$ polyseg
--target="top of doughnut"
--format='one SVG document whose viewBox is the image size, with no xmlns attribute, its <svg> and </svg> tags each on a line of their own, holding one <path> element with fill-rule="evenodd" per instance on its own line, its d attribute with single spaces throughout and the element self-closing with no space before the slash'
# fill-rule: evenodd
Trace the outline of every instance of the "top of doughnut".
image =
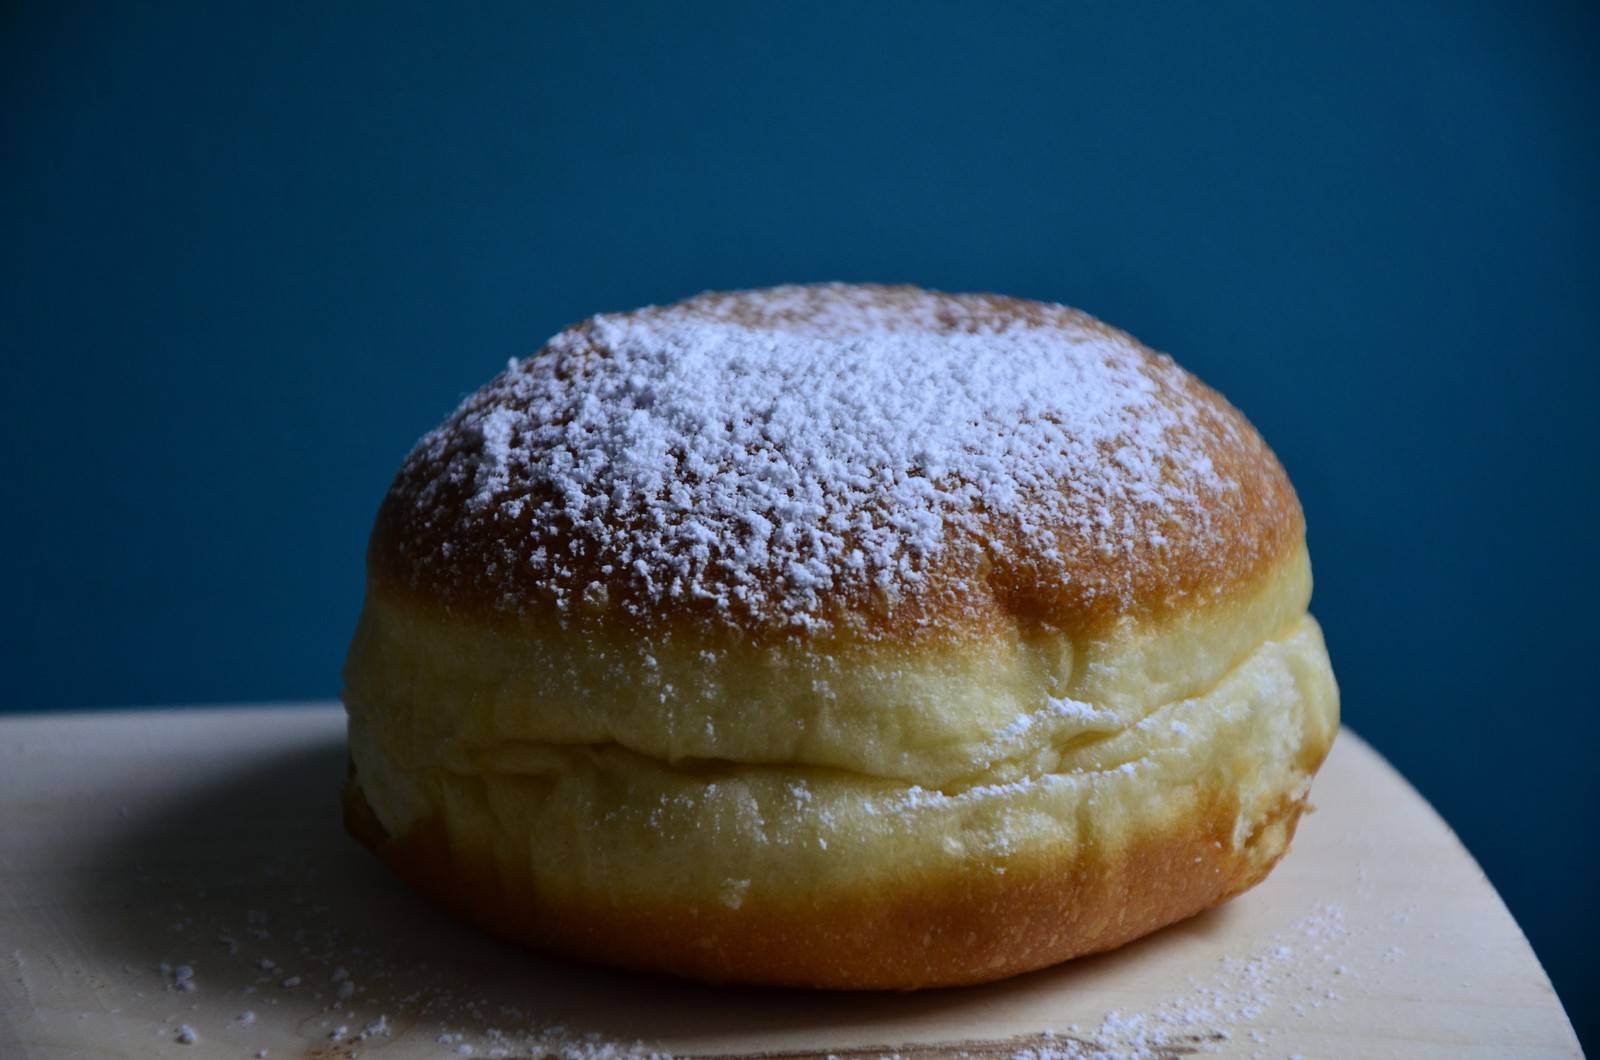
<svg viewBox="0 0 1600 1060">
<path fill-rule="evenodd" d="M 597 316 L 557 334 L 535 356 L 511 364 L 412 449 L 380 509 L 368 558 L 373 583 L 484 621 L 549 620 L 598 628 L 698 629 L 703 636 L 806 641 L 951 638 L 995 628 L 1051 627 L 1068 633 L 1199 604 L 1254 580 L 1295 549 L 1304 532 L 1298 501 L 1278 461 L 1240 412 L 1161 353 L 1073 308 L 985 294 L 945 294 L 904 287 L 827 284 L 701 295 L 673 305 Z"/>
</svg>

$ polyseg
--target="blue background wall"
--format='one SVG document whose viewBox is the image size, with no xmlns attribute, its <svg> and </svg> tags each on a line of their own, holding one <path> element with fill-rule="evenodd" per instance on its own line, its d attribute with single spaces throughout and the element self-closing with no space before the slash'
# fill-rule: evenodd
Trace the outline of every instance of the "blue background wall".
<svg viewBox="0 0 1600 1060">
<path fill-rule="evenodd" d="M 364 535 L 387 480 L 412 441 L 501 365 L 574 318 L 708 289 L 810 279 L 905 280 L 948 289 L 989 289 L 1078 304 L 1168 350 L 1242 406 L 1278 450 L 1303 494 L 1319 576 L 1317 597 L 1352 725 L 1373 740 L 1450 819 L 1518 915 L 1594 1050 L 1597 838 L 1593 654 L 1596 335 L 1600 333 L 1600 119 L 1596 13 L 1576 5 L 1043 5 L 921 4 L 544 6 L 266 5 L 8 5 L 0 16 L 0 257 L 0 428 L 9 465 L 0 481 L 0 644 L 6 679 L 0 710 L 331 697 L 359 601 Z"/>
</svg>

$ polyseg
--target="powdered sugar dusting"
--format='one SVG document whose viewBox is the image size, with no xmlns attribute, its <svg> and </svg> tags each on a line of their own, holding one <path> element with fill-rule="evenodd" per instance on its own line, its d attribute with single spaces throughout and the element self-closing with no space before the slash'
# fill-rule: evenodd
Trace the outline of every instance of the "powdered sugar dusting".
<svg viewBox="0 0 1600 1060">
<path fill-rule="evenodd" d="M 158 1039 L 184 1044 L 218 1045 L 245 1056 L 264 1039 L 301 1043 L 278 1053 L 348 1058 L 381 1053 L 391 1045 L 408 1056 L 545 1057 L 554 1060 L 671 1060 L 663 1045 L 571 1025 L 558 992 L 505 984 L 505 971 L 517 972 L 521 957 L 487 948 L 455 964 L 465 938 L 451 931 L 422 944 L 428 922 L 376 937 L 369 928 L 389 922 L 386 913 L 363 922 L 353 893 L 340 898 L 314 866 L 271 859 L 261 867 L 280 891 L 276 912 L 249 911 L 249 922 L 273 929 L 271 936 L 228 949 L 225 941 L 241 935 L 226 906 L 172 906 L 217 942 L 204 956 L 209 995 L 225 995 L 221 1009 L 185 1009 L 151 1028 Z M 999 1040 L 901 1042 L 833 1049 L 840 1060 L 875 1060 L 883 1055 L 928 1060 L 960 1055 L 1018 1060 L 1165 1060 L 1202 1053 L 1282 1058 L 1300 1038 L 1296 1030 L 1324 1025 L 1317 1014 L 1379 987 L 1381 968 L 1358 963 L 1373 944 L 1360 944 L 1344 905 L 1317 904 L 1245 950 L 1189 955 L 1175 939 L 1164 960 L 1180 960 L 1194 971 L 1171 995 L 1132 1006 L 1099 1007 L 1065 987 L 1056 998 L 1058 1023 L 1039 1029 L 1045 1010 L 1028 1016 L 1028 1032 Z M 162 997 L 174 998 L 172 983 L 188 965 L 159 967 Z M 291 967 L 305 979 L 300 990 L 284 990 L 276 974 Z M 691 1004 L 726 1005 L 727 994 L 710 987 Z M 608 980 L 605 990 L 661 990 L 661 986 Z M 508 963 L 492 970 L 478 963 L 491 951 Z M 762 1053 L 775 1058 L 821 1055 L 808 1051 Z M 482 982 L 461 974 L 468 966 L 485 971 Z M 155 924 L 164 910 L 154 904 L 144 915 Z M 541 973 L 563 979 L 572 973 L 552 968 Z M 593 1016 L 604 1006 L 583 1005 Z"/>
<path fill-rule="evenodd" d="M 1329 904 L 1315 909 L 1275 937 L 1263 950 L 1247 957 L 1224 956 L 1215 974 L 1207 979 L 1191 978 L 1189 991 L 1142 1012 L 1111 1010 L 1092 1029 L 1073 1025 L 1025 1044 L 1012 1052 L 1013 1060 L 1158 1060 L 1200 1052 L 1228 1051 L 1253 1057 L 1282 1056 L 1269 1048 L 1280 1031 L 1263 1029 L 1263 1018 L 1272 1015 L 1277 1023 L 1344 1000 L 1336 985 L 1354 975 L 1346 960 L 1349 934 L 1342 905 Z"/>
<path fill-rule="evenodd" d="M 308 867 L 272 865 L 273 874 L 289 895 L 284 915 L 270 918 L 287 942 L 266 939 L 283 960 L 265 959 L 220 945 L 232 933 L 203 909 L 197 912 L 205 928 L 218 927 L 219 945 L 207 966 L 225 982 L 232 1000 L 253 1004 L 222 1024 L 194 1011 L 155 1026 L 156 1036 L 185 1045 L 224 1042 L 236 1051 L 258 1042 L 265 1026 L 277 1036 L 290 1026 L 319 1056 L 356 1057 L 394 1045 L 408 1055 L 551 1058 L 555 1060 L 671 1060 L 662 1046 L 551 1021 L 557 1007 L 537 993 L 508 1006 L 494 976 L 480 984 L 420 957 L 404 938 L 376 940 L 352 929 L 353 911 L 319 904 L 327 889 L 298 890 L 321 879 Z M 1102 1010 L 1081 1024 L 1065 1022 L 1004 1040 L 886 1044 L 834 1049 L 840 1060 L 871 1060 L 886 1056 L 928 1060 L 956 1054 L 1017 1060 L 1162 1060 L 1202 1053 L 1281 1058 L 1297 1022 L 1313 1022 L 1314 1011 L 1338 1004 L 1363 980 L 1342 905 L 1319 905 L 1243 954 L 1214 954 L 1209 968 L 1198 965 L 1181 992 L 1145 1007 Z M 305 983 L 300 991 L 285 991 L 274 972 L 282 967 L 301 969 Z M 1069 989 L 1060 996 L 1062 1011 L 1082 1013 L 1084 1006 Z M 171 984 L 178 969 L 161 966 L 162 983 Z M 802 1053 L 766 1053 L 775 1058 L 819 1055 L 809 1050 Z M 267 915 L 252 913 L 252 920 L 267 924 Z M 351 993 L 339 988 L 359 982 Z"/>
<path fill-rule="evenodd" d="M 492 542 L 497 551 L 482 572 L 489 579 L 533 578 L 565 609 L 621 603 L 636 610 L 680 600 L 729 618 L 753 616 L 808 630 L 828 621 L 830 599 L 892 601 L 938 567 L 981 575 L 990 563 L 1078 558 L 1103 563 L 1209 534 L 1214 509 L 1241 484 L 1212 460 L 1219 443 L 1238 443 L 1239 425 L 1191 391 L 1191 379 L 1170 360 L 1070 309 L 1011 300 L 825 284 L 703 297 L 675 306 L 594 318 L 555 337 L 538 356 L 513 364 L 416 446 L 400 479 L 412 509 L 413 563 L 447 567 L 462 558 L 462 541 Z M 1119 580 L 1095 590 L 1128 597 L 1135 572 L 1125 563 Z"/>
</svg>

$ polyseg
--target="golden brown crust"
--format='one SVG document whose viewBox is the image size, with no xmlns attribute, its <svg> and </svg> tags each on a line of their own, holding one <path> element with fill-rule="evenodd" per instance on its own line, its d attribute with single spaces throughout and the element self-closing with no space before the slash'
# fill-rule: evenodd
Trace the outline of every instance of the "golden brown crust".
<svg viewBox="0 0 1600 1060">
<path fill-rule="evenodd" d="M 835 328 L 841 305 L 880 328 L 912 330 L 921 335 L 1007 335 L 1039 329 L 1069 344 L 1099 343 L 1141 372 L 1157 409 L 1170 413 L 1176 426 L 1165 435 L 1171 446 L 1210 464 L 1204 479 L 1185 484 L 1194 503 L 1168 509 L 1128 495 L 1106 497 L 1100 483 L 1064 476 L 1019 508 L 986 512 L 980 503 L 946 528 L 942 548 L 922 559 L 914 585 L 841 581 L 817 603 L 815 621 L 800 626 L 781 608 L 750 603 L 731 612 L 706 595 L 650 593 L 661 572 L 646 571 L 643 581 L 618 566 L 615 553 L 583 529 L 537 514 L 552 503 L 558 487 L 534 480 L 485 504 L 472 478 L 443 473 L 447 462 L 479 459 L 486 411 L 528 412 L 529 364 L 560 362 L 553 375 L 581 388 L 590 364 L 614 355 L 591 321 L 577 326 L 473 397 L 409 457 L 380 508 L 368 555 L 370 580 L 389 593 L 411 593 L 474 623 L 503 625 L 514 617 L 606 630 L 695 628 L 698 636 L 746 641 L 798 638 L 821 649 L 864 640 L 960 639 L 994 629 L 1046 626 L 1078 635 L 1125 615 L 1149 618 L 1253 584 L 1301 542 L 1304 522 L 1293 489 L 1276 458 L 1241 414 L 1198 380 L 1125 334 L 1073 309 L 992 295 L 940 295 L 909 288 L 824 286 L 701 296 L 675 306 L 606 318 L 608 328 L 701 318 L 753 329 Z M 1062 512 L 1091 512 L 1118 535 L 1116 549 L 1060 517 Z M 649 510 L 618 510 L 618 528 L 659 517 Z M 534 549 L 562 559 L 559 569 L 529 562 Z M 1168 466 L 1168 480 L 1191 475 L 1188 466 Z"/>
<path fill-rule="evenodd" d="M 1238 844 L 1230 834 L 1238 811 L 1230 793 L 1212 791 L 1203 811 L 1131 844 L 1111 858 L 1011 866 L 1004 874 L 966 873 L 872 894 L 818 895 L 808 905 L 788 907 L 640 904 L 539 891 L 524 868 L 459 844 L 440 827 L 420 825 L 403 837 L 388 837 L 366 804 L 355 777 L 344 795 L 347 828 L 402 877 L 444 906 L 498 934 L 543 950 L 622 967 L 711 981 L 834 989 L 916 989 L 988 982 L 1115 947 L 1221 903 L 1259 883 L 1286 852 L 1305 804 L 1304 796 L 1286 792 L 1250 837 Z M 1313 773 L 1326 753 L 1326 748 L 1306 754 L 1305 768 Z"/>
<path fill-rule="evenodd" d="M 1288 847 L 1312 776 L 1337 728 L 1337 695 L 1319 632 L 1305 610 L 1311 587 L 1301 511 L 1282 467 L 1241 414 L 1166 357 L 1077 310 L 991 295 L 944 295 L 911 288 L 825 285 L 717 294 L 580 323 L 479 391 L 411 453 L 383 503 L 370 541 L 368 603 L 346 670 L 353 763 L 345 798 L 346 827 L 411 883 L 501 935 L 585 959 L 712 980 L 835 988 L 919 988 L 993 980 L 1120 944 L 1216 904 L 1260 881 Z"/>
</svg>

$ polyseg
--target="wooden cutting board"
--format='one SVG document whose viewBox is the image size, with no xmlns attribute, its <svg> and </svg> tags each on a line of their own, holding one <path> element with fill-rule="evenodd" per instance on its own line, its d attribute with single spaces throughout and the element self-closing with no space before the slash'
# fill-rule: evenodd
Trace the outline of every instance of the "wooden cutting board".
<svg viewBox="0 0 1600 1060">
<path fill-rule="evenodd" d="M 457 924 L 399 884 L 340 831 L 336 794 L 344 772 L 343 715 L 334 705 L 8 718 L 0 726 L 0 1057 L 327 1057 L 572 1056 L 589 1060 L 649 1049 L 680 1055 L 991 1057 L 1153 1056 L 1581 1056 L 1572 1028 L 1524 937 L 1477 866 L 1433 810 L 1359 737 L 1344 731 L 1312 794 L 1318 810 L 1305 821 L 1290 855 L 1264 884 L 1231 904 L 1111 953 L 990 986 L 909 994 L 833 994 L 706 987 L 541 958 Z"/>
</svg>

